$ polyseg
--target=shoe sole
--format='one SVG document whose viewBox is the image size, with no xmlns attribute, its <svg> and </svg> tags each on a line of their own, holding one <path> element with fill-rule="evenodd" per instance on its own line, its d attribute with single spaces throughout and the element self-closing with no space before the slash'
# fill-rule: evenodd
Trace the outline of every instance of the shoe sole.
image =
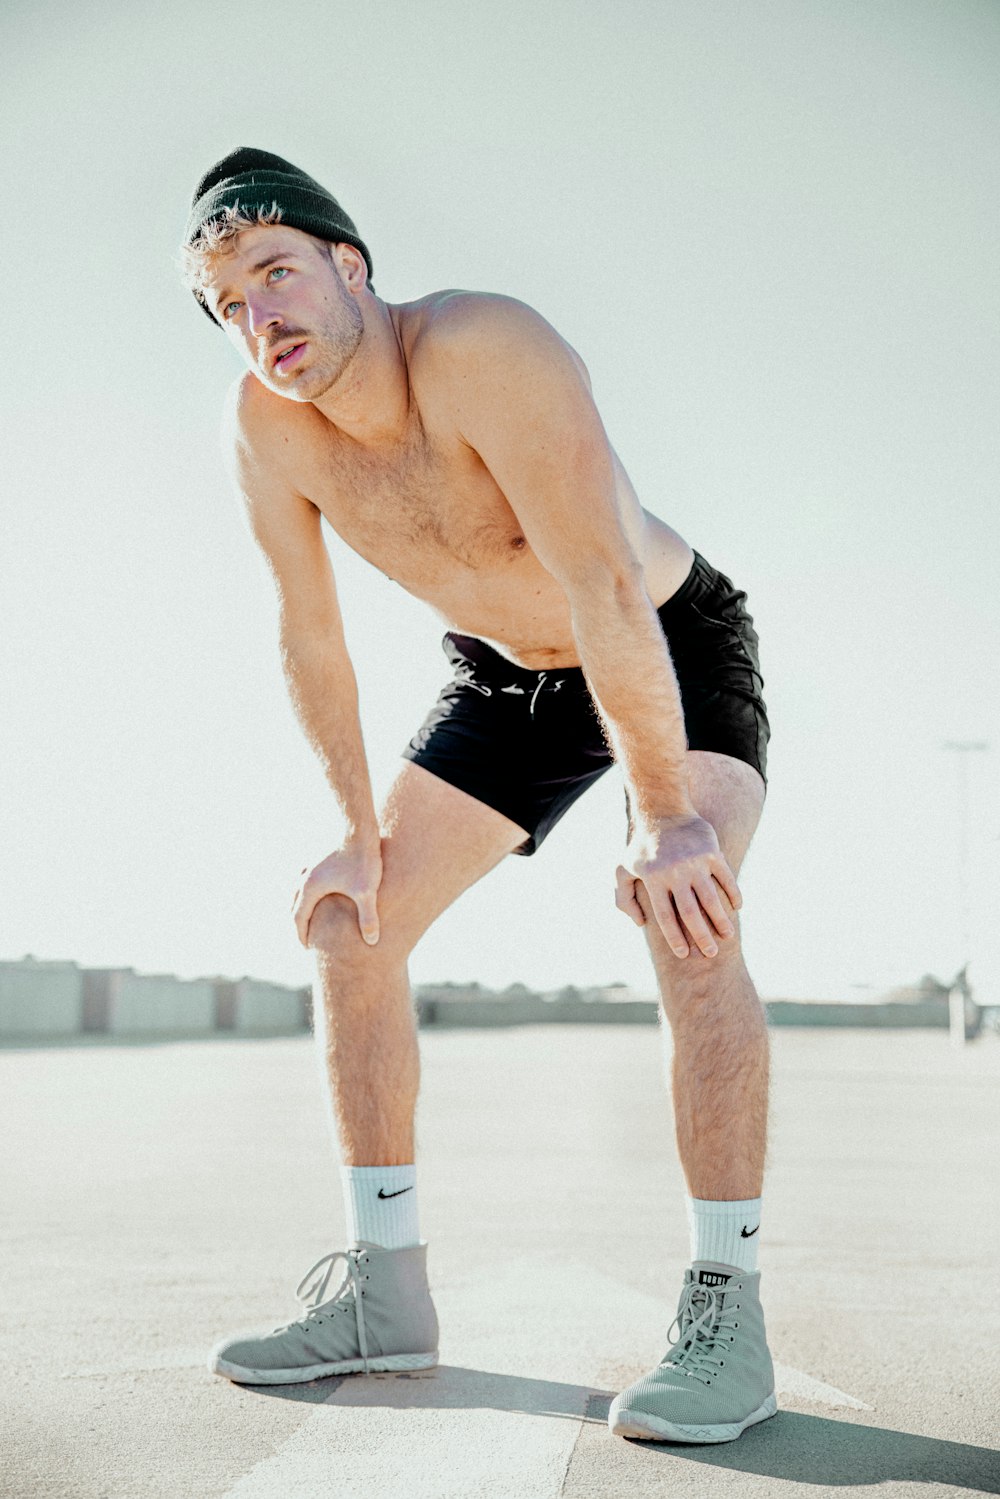
<svg viewBox="0 0 1000 1499">
<path fill-rule="evenodd" d="M 304 1382 L 319 1378 L 366 1371 L 364 1362 L 361 1358 L 288 1369 L 254 1369 L 234 1364 L 214 1355 L 209 1358 L 207 1366 L 210 1372 L 224 1376 L 234 1382 L 245 1384 L 284 1384 Z M 404 1354 L 372 1357 L 368 1359 L 368 1372 L 393 1372 L 429 1368 L 438 1364 L 438 1353 L 434 1352 L 421 1354 Z"/>
<path fill-rule="evenodd" d="M 709 1425 L 684 1425 L 672 1423 L 642 1411 L 633 1411 L 625 1408 L 609 1412 L 609 1429 L 613 1435 L 650 1440 L 711 1444 L 735 1440 L 749 1427 L 773 1416 L 777 1411 L 776 1397 L 772 1392 L 761 1406 L 742 1421 Z"/>
</svg>

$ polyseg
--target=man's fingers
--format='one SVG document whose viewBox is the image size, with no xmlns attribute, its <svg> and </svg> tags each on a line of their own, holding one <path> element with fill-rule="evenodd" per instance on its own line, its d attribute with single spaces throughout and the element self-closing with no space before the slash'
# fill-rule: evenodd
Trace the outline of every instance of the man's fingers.
<svg viewBox="0 0 1000 1499">
<path fill-rule="evenodd" d="M 713 867 L 712 874 L 724 890 L 735 910 L 739 910 L 742 905 L 742 896 L 737 883 L 736 878 L 726 860 L 721 855 Z"/>
<path fill-rule="evenodd" d="M 718 955 L 718 939 L 727 940 L 736 936 L 736 930 L 726 911 L 713 882 L 712 887 L 694 887 L 668 898 L 666 911 L 659 903 L 653 902 L 657 920 L 671 948 L 677 957 L 686 957 L 689 951 L 685 936 L 707 958 Z"/>
<path fill-rule="evenodd" d="M 689 888 L 675 897 L 678 912 L 698 948 L 707 957 L 714 957 L 718 951 L 717 939 L 710 928 L 694 889 Z"/>
<path fill-rule="evenodd" d="M 688 941 L 678 919 L 668 890 L 664 900 L 658 900 L 647 886 L 643 885 L 644 892 L 651 907 L 653 916 L 670 948 L 678 958 L 686 958 L 689 953 Z"/>
<path fill-rule="evenodd" d="M 735 928 L 720 897 L 719 888 L 714 879 L 710 879 L 705 885 L 697 887 L 696 893 L 702 907 L 721 938 L 726 939 L 735 937 Z"/>
<path fill-rule="evenodd" d="M 294 911 L 294 920 L 300 943 L 308 948 L 308 931 L 312 916 L 321 899 L 329 895 L 347 893 L 333 888 L 323 888 L 317 884 L 310 892 L 308 884 L 298 896 L 298 903 Z M 379 941 L 380 929 L 374 893 L 366 895 L 361 894 L 352 897 L 357 908 L 359 928 L 364 941 L 373 946 Z"/>
<path fill-rule="evenodd" d="M 359 925 L 363 939 L 370 945 L 378 943 L 380 931 L 377 912 L 376 897 L 374 893 L 359 893 L 355 898 L 355 902 L 358 912 Z"/>
<path fill-rule="evenodd" d="M 307 894 L 305 888 L 300 896 L 298 905 L 294 915 L 295 924 L 300 942 L 304 947 L 308 947 L 308 929 L 311 918 L 319 899 L 319 893 Z"/>
<path fill-rule="evenodd" d="M 636 881 L 620 864 L 616 873 L 616 898 L 615 902 L 618 909 L 626 914 L 639 926 L 645 925 L 646 918 L 641 906 L 636 898 Z"/>
</svg>

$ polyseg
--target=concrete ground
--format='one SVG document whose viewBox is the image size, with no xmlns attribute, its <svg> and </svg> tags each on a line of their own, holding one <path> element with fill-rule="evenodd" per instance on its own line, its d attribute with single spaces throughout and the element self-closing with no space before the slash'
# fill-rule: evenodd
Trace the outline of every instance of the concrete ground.
<svg viewBox="0 0 1000 1499">
<path fill-rule="evenodd" d="M 663 1354 L 687 1255 L 682 1179 L 675 1161 L 657 1032 L 646 1027 L 577 1026 L 422 1033 L 423 1086 L 418 1128 L 421 1222 L 442 1330 L 440 1367 L 417 1374 L 358 1376 L 273 1388 L 236 1387 L 205 1369 L 206 1350 L 224 1334 L 291 1320 L 299 1277 L 345 1237 L 338 1176 L 310 1038 L 70 1045 L 0 1051 L 2 1406 L 0 1413 L 0 1493 L 13 1499 L 393 1499 L 642 1499 L 674 1492 L 686 1499 L 809 1495 L 950 1496 L 1000 1493 L 1000 1149 L 1000 1044 L 991 1036 L 957 1053 L 942 1032 L 776 1031 L 773 1139 L 761 1239 L 762 1292 L 779 1383 L 779 1415 L 731 1444 L 697 1448 L 612 1439 L 604 1422 L 611 1397 Z"/>
</svg>

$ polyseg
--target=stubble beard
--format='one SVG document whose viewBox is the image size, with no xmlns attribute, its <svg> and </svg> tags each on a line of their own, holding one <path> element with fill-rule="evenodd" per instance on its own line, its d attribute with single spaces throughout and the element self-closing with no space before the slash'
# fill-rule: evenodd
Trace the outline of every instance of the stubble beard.
<svg viewBox="0 0 1000 1499">
<path fill-rule="evenodd" d="M 362 313 L 355 300 L 347 294 L 342 294 L 338 301 L 339 316 L 313 333 L 301 329 L 309 345 L 310 368 L 290 386 L 271 378 L 271 388 L 283 396 L 301 402 L 312 402 L 322 397 L 335 387 L 352 360 L 363 338 L 364 322 Z"/>
<path fill-rule="evenodd" d="M 350 364 L 363 338 L 364 324 L 362 313 L 355 300 L 348 295 L 343 298 L 344 317 L 333 327 L 327 327 L 317 348 L 319 356 L 315 370 L 310 372 L 308 400 L 313 400 L 326 394 L 337 384 Z"/>
</svg>

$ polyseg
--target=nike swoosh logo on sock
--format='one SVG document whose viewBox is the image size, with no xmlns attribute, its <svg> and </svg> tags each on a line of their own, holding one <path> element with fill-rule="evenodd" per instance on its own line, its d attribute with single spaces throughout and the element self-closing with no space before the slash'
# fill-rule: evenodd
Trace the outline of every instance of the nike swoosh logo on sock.
<svg viewBox="0 0 1000 1499">
<path fill-rule="evenodd" d="M 746 1238 L 752 1237 L 758 1232 L 760 1225 L 758 1225 L 753 1231 L 749 1232 L 744 1224 L 744 1226 L 741 1231 L 741 1237 Z"/>
<path fill-rule="evenodd" d="M 412 1186 L 393 1192 L 386 1193 L 383 1188 L 378 1191 L 378 1197 L 381 1199 L 386 1199 L 401 1195 L 406 1192 L 413 1189 Z"/>
</svg>

